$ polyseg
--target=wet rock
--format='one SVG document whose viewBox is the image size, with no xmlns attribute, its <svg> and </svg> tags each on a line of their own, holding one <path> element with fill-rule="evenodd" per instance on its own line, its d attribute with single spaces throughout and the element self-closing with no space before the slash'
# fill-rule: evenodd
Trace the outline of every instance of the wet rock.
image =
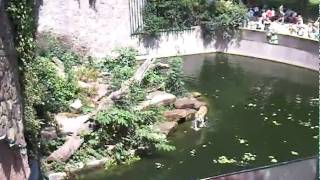
<svg viewBox="0 0 320 180">
<path fill-rule="evenodd" d="M 54 118 L 57 123 L 58 123 L 59 127 L 62 132 L 67 134 L 74 133 L 86 122 L 89 120 L 90 115 L 81 115 L 62 113 L 60 113 L 56 115 L 55 116 Z"/>
<path fill-rule="evenodd" d="M 158 123 L 155 125 L 155 129 L 157 129 L 162 133 L 167 136 L 174 132 L 176 129 L 178 125 L 178 123 L 173 121 L 174 122 L 164 122 Z"/>
<path fill-rule="evenodd" d="M 182 119 L 190 120 L 193 119 L 196 112 L 196 110 L 192 109 L 174 109 L 176 110 L 167 111 L 163 113 L 164 117 L 169 121 L 175 121 L 177 122 L 181 120 Z"/>
<path fill-rule="evenodd" d="M 52 140 L 57 138 L 58 137 L 57 134 L 55 127 L 46 127 L 42 130 L 41 131 L 41 139 L 44 140 Z"/>
<path fill-rule="evenodd" d="M 194 98 L 180 98 L 179 100 L 178 98 L 174 104 L 175 108 L 180 109 L 184 109 L 189 108 L 194 109 L 198 109 L 202 106 L 206 106 L 206 103 L 204 102 L 202 102 Z"/>
</svg>

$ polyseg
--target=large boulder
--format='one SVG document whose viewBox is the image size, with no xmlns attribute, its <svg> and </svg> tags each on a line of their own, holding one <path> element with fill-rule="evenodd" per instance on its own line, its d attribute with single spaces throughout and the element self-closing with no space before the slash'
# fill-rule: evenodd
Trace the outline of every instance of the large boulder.
<svg viewBox="0 0 320 180">
<path fill-rule="evenodd" d="M 156 106 L 169 105 L 174 103 L 176 99 L 176 96 L 172 94 L 161 91 L 155 91 L 157 92 L 153 92 L 147 95 L 146 98 L 147 100 L 139 104 L 136 108 L 136 110 L 139 110 L 146 109 L 152 106 Z"/>
<path fill-rule="evenodd" d="M 172 94 L 164 92 L 165 91 L 157 91 L 153 92 L 146 96 L 147 100 L 150 100 L 150 104 L 153 105 L 169 105 L 175 102 L 176 98 L 176 96 Z"/>
<path fill-rule="evenodd" d="M 167 136 L 174 132 L 176 129 L 178 125 L 178 123 L 173 121 L 174 122 L 163 122 L 155 124 L 155 129 L 159 130 L 161 133 Z"/>
<path fill-rule="evenodd" d="M 168 120 L 166 121 L 175 121 L 177 122 L 183 119 L 189 120 L 193 119 L 195 114 L 197 111 L 193 109 L 176 109 L 168 111 L 167 111 L 163 113 L 164 117 Z"/>
<path fill-rule="evenodd" d="M 198 109 L 202 106 L 206 106 L 206 103 L 204 102 L 202 102 L 194 98 L 188 98 L 184 97 L 184 98 L 177 99 L 174 104 L 175 108 L 180 109 L 185 109 L 189 108 L 194 109 Z"/>
</svg>

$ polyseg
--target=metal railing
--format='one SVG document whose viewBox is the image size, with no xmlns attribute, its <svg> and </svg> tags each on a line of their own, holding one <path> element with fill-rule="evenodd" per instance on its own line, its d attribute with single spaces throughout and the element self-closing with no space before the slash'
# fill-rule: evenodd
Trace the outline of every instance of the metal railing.
<svg viewBox="0 0 320 180">
<path fill-rule="evenodd" d="M 129 6 L 130 30 L 131 35 L 141 33 L 143 29 L 143 10 L 145 3 L 146 0 L 128 0 Z"/>
</svg>

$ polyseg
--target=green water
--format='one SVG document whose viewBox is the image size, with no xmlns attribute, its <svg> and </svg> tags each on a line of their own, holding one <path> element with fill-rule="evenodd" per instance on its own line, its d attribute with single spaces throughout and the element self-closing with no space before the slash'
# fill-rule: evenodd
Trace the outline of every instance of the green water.
<svg viewBox="0 0 320 180">
<path fill-rule="evenodd" d="M 281 64 L 248 58 L 218 54 L 208 55 L 185 56 L 184 69 L 188 88 L 192 91 L 198 91 L 203 93 L 209 107 L 208 120 L 208 127 L 196 132 L 190 129 L 190 123 L 181 124 L 176 132 L 169 138 L 176 147 L 176 151 L 168 153 L 159 153 L 146 157 L 130 166 L 121 166 L 112 170 L 91 172 L 80 179 L 98 180 L 106 179 L 113 180 L 192 180 L 235 171 L 272 164 L 268 156 L 273 156 L 280 162 L 311 156 L 317 154 L 318 140 L 314 138 L 318 133 L 317 125 L 318 119 L 318 106 L 310 100 L 318 97 L 318 76 L 316 72 Z M 239 161 L 245 152 L 256 154 L 256 159 L 246 165 L 234 164 L 223 164 L 216 163 L 212 161 L 222 155 Z M 162 169 L 157 169 L 155 163 L 160 163 L 164 165 Z M 246 140 L 244 144 L 240 143 L 239 138 Z M 293 155 L 290 151 L 295 151 L 299 155 Z M 189 151 L 195 151 L 194 155 Z"/>
</svg>

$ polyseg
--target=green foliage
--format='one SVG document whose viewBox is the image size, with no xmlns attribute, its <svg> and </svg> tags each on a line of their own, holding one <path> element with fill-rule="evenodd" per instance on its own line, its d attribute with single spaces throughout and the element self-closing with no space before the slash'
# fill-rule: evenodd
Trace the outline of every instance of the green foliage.
<svg viewBox="0 0 320 180">
<path fill-rule="evenodd" d="M 36 83 L 38 79 L 34 73 L 29 72 L 24 75 L 23 71 L 27 72 L 29 68 L 29 63 L 32 62 L 35 56 L 35 44 L 34 35 L 35 29 L 32 8 L 33 10 L 33 1 L 29 0 L 24 1 L 16 0 L 8 0 L 7 11 L 13 23 L 15 32 L 15 45 L 19 62 L 19 68 L 21 71 L 22 78 L 23 83 L 22 87 L 24 90 L 23 95 L 24 107 L 23 111 L 25 128 L 25 132 L 28 145 L 29 154 L 36 154 L 38 137 L 39 136 L 38 131 L 41 125 L 37 118 L 36 112 L 32 105 L 35 103 L 39 103 L 42 95 L 41 90 L 38 84 Z M 39 94 L 36 97 L 35 94 Z"/>
<path fill-rule="evenodd" d="M 183 95 L 185 92 L 186 91 L 184 87 L 182 67 L 182 58 L 178 57 L 175 57 L 168 60 L 170 67 L 170 68 L 165 81 L 165 87 L 166 91 L 178 96 Z"/>
<path fill-rule="evenodd" d="M 158 68 L 153 69 L 152 71 L 148 71 L 143 80 L 142 79 L 142 83 L 143 87 L 147 87 L 145 88 L 152 87 L 159 87 L 164 86 L 164 82 L 165 78 L 164 76 Z"/>
<path fill-rule="evenodd" d="M 240 26 L 246 20 L 247 14 L 247 10 L 244 4 L 236 4 L 229 1 L 220 0 L 215 2 L 215 6 L 213 7 L 213 11 L 214 13 L 209 14 L 203 20 L 201 25 L 205 28 L 205 30 L 211 31 L 214 30 L 231 30 L 235 28 Z"/>
<path fill-rule="evenodd" d="M 49 155 L 51 153 L 55 150 L 56 150 L 56 148 L 60 146 L 64 143 L 65 139 L 63 138 L 56 138 L 58 139 L 50 140 L 42 140 L 41 143 L 41 152 L 43 152 L 45 156 Z"/>
<path fill-rule="evenodd" d="M 9 14 L 11 19 L 14 24 L 16 35 L 15 34 L 16 47 L 16 51 L 17 49 L 19 59 L 22 66 L 28 66 L 28 63 L 32 61 L 34 57 L 35 43 L 34 36 L 35 28 L 34 24 L 33 11 L 32 11 L 34 3 L 32 0 L 27 0 L 23 1 L 17 0 L 9 0 L 8 3 L 7 11 Z"/>
<path fill-rule="evenodd" d="M 114 55 L 114 57 L 105 57 L 101 65 L 101 69 L 102 69 L 107 72 L 112 73 L 115 71 L 115 68 L 128 67 L 134 67 L 136 64 L 136 60 L 137 52 L 135 49 L 131 48 L 118 48 L 113 51 Z"/>
<path fill-rule="evenodd" d="M 111 84 L 114 90 L 115 89 L 119 89 L 122 82 L 130 78 L 134 74 L 135 70 L 133 67 L 126 66 L 122 66 L 118 65 L 113 69 L 112 77 L 112 81 Z"/>
<path fill-rule="evenodd" d="M 161 31 L 166 30 L 179 30 L 199 25 L 203 28 L 208 31 L 219 29 L 225 29 L 234 28 L 238 26 L 246 19 L 246 9 L 244 5 L 235 3 L 231 1 L 219 0 L 210 2 L 206 0 L 178 0 L 172 1 L 160 0 L 156 1 L 152 0 L 147 0 L 146 5 L 143 12 L 144 34 L 151 36 L 157 36 Z"/>
<path fill-rule="evenodd" d="M 43 57 L 38 57 L 31 63 L 31 67 L 30 71 L 34 73 L 38 78 L 38 84 L 41 88 L 43 96 L 41 98 L 41 102 L 38 104 L 34 104 L 34 106 L 43 106 L 45 111 L 56 112 L 67 110 L 69 101 L 75 97 L 77 90 L 77 88 L 72 74 L 67 74 L 67 77 L 62 77 L 57 74 L 57 70 L 55 65 L 49 58 Z"/>
<path fill-rule="evenodd" d="M 93 82 L 97 80 L 99 74 L 99 70 L 98 72 L 97 68 L 93 67 L 90 65 L 84 65 L 82 66 L 81 66 L 76 70 L 75 75 L 77 78 L 78 79 L 85 82 Z"/>
<path fill-rule="evenodd" d="M 143 14 L 144 29 L 144 33 L 148 35 L 155 36 L 162 30 L 167 29 L 181 29 L 185 28 L 190 27 L 195 24 L 196 20 L 194 14 L 195 8 L 199 5 L 199 0 L 194 1 L 184 0 L 169 1 L 163 0 L 155 1 L 151 0 L 147 0 L 146 3 Z"/>
<path fill-rule="evenodd" d="M 134 156 L 133 150 L 139 149 L 148 150 L 162 150 L 169 151 L 174 149 L 174 147 L 170 146 L 165 136 L 156 131 L 151 126 L 156 122 L 162 119 L 162 115 L 160 111 L 156 109 L 152 108 L 148 110 L 144 111 L 136 111 L 128 109 L 120 109 L 115 107 L 107 111 L 103 111 L 98 114 L 95 121 L 100 128 L 96 131 L 97 135 L 96 136 L 102 144 L 102 146 L 109 144 L 114 144 L 115 148 L 112 150 L 112 154 L 114 154 L 118 162 L 122 162 L 129 158 Z"/>
<path fill-rule="evenodd" d="M 128 93 L 122 98 L 116 101 L 115 106 L 122 109 L 130 109 L 133 107 L 137 106 L 139 102 L 143 101 L 145 98 L 146 94 L 145 89 L 144 89 L 137 83 L 133 83 L 130 87 L 130 89 Z"/>
<path fill-rule="evenodd" d="M 67 73 L 71 71 L 73 66 L 75 66 L 81 64 L 81 58 L 68 47 L 61 42 L 55 37 L 49 34 L 45 33 L 39 39 L 37 43 L 37 55 L 42 57 L 46 57 L 50 59 L 55 58 L 56 58 L 63 63 L 65 70 Z"/>
</svg>

